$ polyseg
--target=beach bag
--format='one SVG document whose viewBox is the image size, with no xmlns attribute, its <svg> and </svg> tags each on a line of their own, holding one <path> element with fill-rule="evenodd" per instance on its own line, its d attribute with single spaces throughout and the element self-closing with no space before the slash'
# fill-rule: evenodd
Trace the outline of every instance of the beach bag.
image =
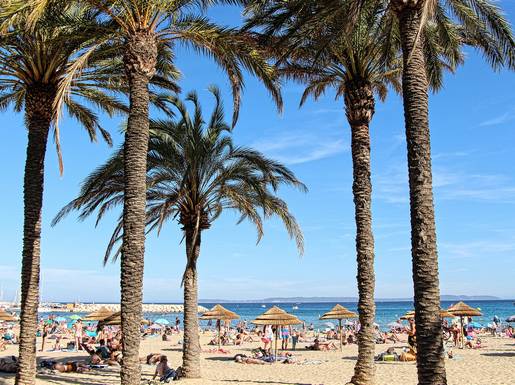
<svg viewBox="0 0 515 385">
<path fill-rule="evenodd" d="M 381 361 L 385 361 L 392 362 L 397 360 L 397 357 L 393 354 L 385 354 L 381 356 Z"/>
</svg>

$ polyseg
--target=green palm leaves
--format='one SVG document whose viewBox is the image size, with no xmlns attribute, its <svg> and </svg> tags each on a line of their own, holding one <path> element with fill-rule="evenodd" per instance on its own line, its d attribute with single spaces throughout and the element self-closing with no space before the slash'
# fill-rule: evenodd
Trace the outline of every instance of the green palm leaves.
<svg viewBox="0 0 515 385">
<path fill-rule="evenodd" d="M 196 93 L 191 93 L 185 98 L 195 107 L 190 115 L 186 105 L 177 98 L 170 98 L 170 103 L 177 112 L 178 120 L 152 121 L 151 126 L 151 135 L 147 160 L 147 231 L 160 231 L 164 223 L 176 218 L 183 229 L 192 226 L 204 231 L 225 210 L 235 210 L 241 214 L 240 221 L 249 220 L 255 225 L 259 241 L 263 235 L 263 220 L 275 215 L 281 219 L 290 236 L 295 239 L 300 253 L 303 253 L 303 236 L 295 219 L 289 211 L 287 204 L 275 194 L 281 185 L 286 185 L 306 191 L 305 187 L 288 168 L 251 149 L 234 145 L 230 136 L 231 130 L 224 120 L 224 112 L 218 88 L 211 87 L 211 91 L 215 99 L 215 107 L 208 121 L 204 120 L 201 108 Z M 123 150 L 118 150 L 116 154 L 87 178 L 84 182 L 78 197 L 67 205 L 54 220 L 54 224 L 71 211 L 78 210 L 81 220 L 97 211 L 97 224 L 109 210 L 123 202 Z M 106 260 L 120 239 L 123 227 L 121 222 L 116 228 L 107 249 Z M 116 249 L 115 256 L 120 252 Z"/>
</svg>

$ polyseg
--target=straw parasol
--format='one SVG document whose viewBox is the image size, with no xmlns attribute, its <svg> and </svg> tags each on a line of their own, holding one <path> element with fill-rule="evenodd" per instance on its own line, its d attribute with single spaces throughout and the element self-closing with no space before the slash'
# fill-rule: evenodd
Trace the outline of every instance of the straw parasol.
<svg viewBox="0 0 515 385">
<path fill-rule="evenodd" d="M 274 306 L 256 318 L 252 323 L 258 325 L 284 326 L 290 325 L 301 324 L 302 322 L 295 316 L 288 313 L 282 309 L 276 306 Z M 279 327 L 276 328 L 275 343 L 275 355 L 277 358 L 277 343 Z"/>
<path fill-rule="evenodd" d="M 415 311 L 413 310 L 406 312 L 407 313 L 399 318 L 402 320 L 407 320 L 415 317 Z M 441 309 L 440 312 L 440 317 L 443 318 L 453 318 L 454 316 L 454 315 L 450 313 L 450 312 L 444 309 Z"/>
<path fill-rule="evenodd" d="M 482 316 L 482 313 L 477 309 L 473 308 L 461 301 L 448 308 L 448 312 L 455 316 L 458 316 L 460 319 L 460 327 L 461 325 L 460 333 L 460 348 L 463 348 L 463 317 L 468 316 L 468 317 L 477 316 Z"/>
<path fill-rule="evenodd" d="M 342 319 L 357 318 L 358 315 L 339 304 L 336 304 L 332 309 L 321 316 L 320 319 L 323 320 L 329 319 L 338 320 L 339 324 L 340 349 L 341 350 L 343 349 L 342 334 Z"/>
<path fill-rule="evenodd" d="M 239 315 L 225 308 L 222 305 L 218 304 L 211 309 L 203 313 L 199 319 L 204 320 L 217 320 L 218 330 L 218 349 L 221 350 L 221 321 L 239 319 Z"/>
<path fill-rule="evenodd" d="M 86 315 L 84 318 L 85 321 L 101 321 L 113 315 L 113 312 L 108 309 L 107 308 L 102 306 L 101 308 Z"/>
<path fill-rule="evenodd" d="M 100 321 L 99 322 L 97 328 L 99 328 L 103 326 L 114 325 L 121 325 L 121 312 L 116 312 L 118 313 L 114 313 L 110 316 Z M 149 320 L 141 319 L 140 323 L 144 325 L 149 324 Z"/>
<path fill-rule="evenodd" d="M 16 320 L 16 318 L 10 314 L 6 312 L 5 311 L 0 309 L 0 321 L 13 322 L 17 321 Z"/>
</svg>

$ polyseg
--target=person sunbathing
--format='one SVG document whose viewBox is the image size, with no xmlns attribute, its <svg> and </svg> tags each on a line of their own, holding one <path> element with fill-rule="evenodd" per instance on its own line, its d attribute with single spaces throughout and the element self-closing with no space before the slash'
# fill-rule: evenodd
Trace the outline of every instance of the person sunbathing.
<svg viewBox="0 0 515 385">
<path fill-rule="evenodd" d="M 312 345 L 306 347 L 306 349 L 310 350 L 321 351 L 327 351 L 332 349 L 336 350 L 337 348 L 334 342 L 320 342 L 318 338 L 317 337 Z"/>
<path fill-rule="evenodd" d="M 71 372 L 75 372 L 80 373 L 90 370 L 89 366 L 82 362 L 78 361 L 69 361 L 65 363 L 61 363 L 56 361 L 43 361 L 39 364 L 42 368 L 46 368 L 51 370 L 55 370 L 61 373 Z"/>
<path fill-rule="evenodd" d="M 153 365 L 157 364 L 160 360 L 161 356 L 161 354 L 157 353 L 151 353 L 146 356 L 147 357 L 142 357 L 139 359 L 140 363 L 144 363 L 148 365 Z"/>
<path fill-rule="evenodd" d="M 265 365 L 270 363 L 264 361 L 264 360 L 257 358 L 253 358 L 245 356 L 247 355 L 242 354 L 238 354 L 234 357 L 234 361 L 237 363 L 244 364 L 250 364 Z"/>
<path fill-rule="evenodd" d="M 10 359 L 6 358 L 1 358 L 0 361 L 0 372 L 7 373 L 16 373 L 18 368 L 18 364 L 15 356 L 12 356 Z"/>
<path fill-rule="evenodd" d="M 155 373 L 152 379 L 153 381 L 158 376 L 161 382 L 166 382 L 170 380 L 175 380 L 180 378 L 180 367 L 176 371 L 168 366 L 168 359 L 166 355 L 161 355 L 159 362 L 156 367 Z"/>
</svg>

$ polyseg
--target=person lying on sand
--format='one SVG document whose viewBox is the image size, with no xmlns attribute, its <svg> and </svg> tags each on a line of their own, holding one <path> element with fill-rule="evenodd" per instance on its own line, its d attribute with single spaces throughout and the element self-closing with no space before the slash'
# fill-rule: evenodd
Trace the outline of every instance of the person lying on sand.
<svg viewBox="0 0 515 385">
<path fill-rule="evenodd" d="M 7 373 L 16 373 L 18 368 L 18 365 L 17 360 L 15 356 L 13 356 L 9 358 L 0 358 L 0 372 Z"/>
<path fill-rule="evenodd" d="M 337 347 L 334 342 L 320 342 L 318 338 L 317 337 L 312 345 L 306 347 L 306 349 L 310 350 L 323 351 L 327 351 L 332 349 L 336 351 Z"/>
<path fill-rule="evenodd" d="M 159 353 L 151 353 L 144 357 L 140 357 L 139 359 L 140 363 L 143 363 L 149 365 L 153 365 L 157 364 L 160 360 L 161 358 L 161 354 Z"/>
<path fill-rule="evenodd" d="M 245 356 L 247 355 L 242 354 L 238 354 L 234 357 L 234 361 L 237 363 L 244 364 L 248 364 L 265 365 L 270 363 L 263 360 L 258 358 L 253 358 Z"/>
<path fill-rule="evenodd" d="M 72 372 L 82 373 L 90 370 L 90 367 L 86 364 L 82 362 L 78 361 L 69 361 L 65 363 L 61 363 L 56 361 L 42 361 L 40 364 L 41 367 L 46 369 L 55 370 L 61 373 Z"/>
</svg>

